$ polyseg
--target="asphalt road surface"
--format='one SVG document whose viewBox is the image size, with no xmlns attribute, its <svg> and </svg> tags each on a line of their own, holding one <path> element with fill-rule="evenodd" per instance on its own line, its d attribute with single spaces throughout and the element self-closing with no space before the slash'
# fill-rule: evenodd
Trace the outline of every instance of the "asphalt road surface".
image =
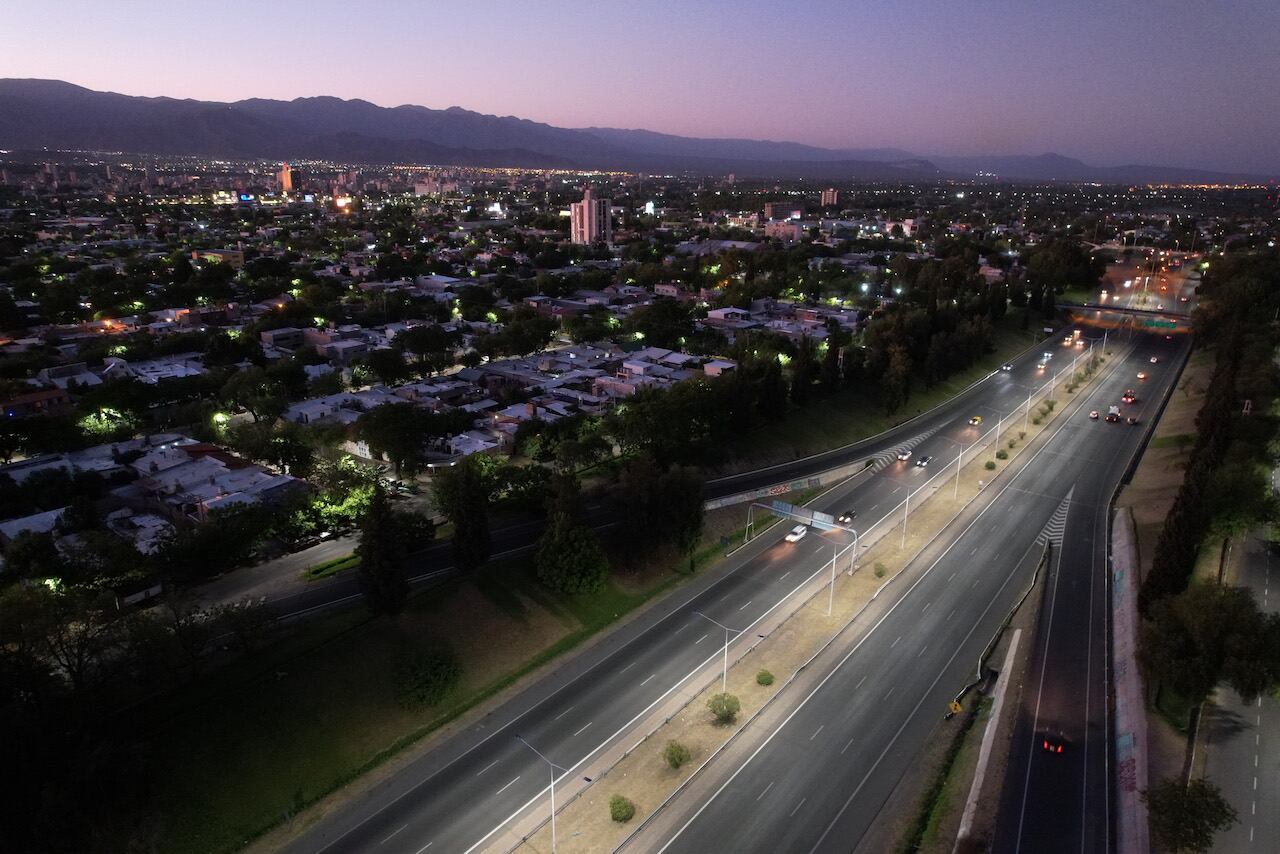
<svg viewBox="0 0 1280 854">
<path fill-rule="evenodd" d="M 566 666 L 553 691 L 537 683 L 499 708 L 482 724 L 442 743 L 345 808 L 332 812 L 286 849 L 297 852 L 369 851 L 417 854 L 429 845 L 432 851 L 465 852 L 485 840 L 525 806 L 547 796 L 547 767 L 514 737 L 518 733 L 561 766 L 572 771 L 720 651 L 715 628 L 692 613 L 697 610 L 742 631 L 745 640 L 752 640 L 751 627 L 807 578 L 828 564 L 835 540 L 815 533 L 792 545 L 780 541 L 788 525 L 779 525 L 730 558 L 710 585 L 695 583 L 655 609 L 661 615 L 639 630 L 584 654 Z M 836 514 L 854 508 L 862 525 L 890 515 L 911 489 L 1005 416 L 1019 411 L 1029 392 L 1054 371 L 1037 370 L 1038 350 L 1019 359 L 1010 372 L 998 371 L 953 402 L 862 447 L 854 458 L 879 457 L 882 465 L 831 491 L 812 506 Z M 895 450 L 910 445 L 918 456 L 934 456 L 929 470 L 892 460 Z M 1074 353 L 1062 348 L 1049 365 L 1065 369 Z M 985 416 L 981 428 L 967 424 L 971 415 Z M 1123 433 L 1125 426 L 1105 425 Z"/>
<path fill-rule="evenodd" d="M 1059 680 L 1049 678 L 1024 711 L 1036 726 L 1050 726 L 1065 733 L 1077 747 L 1050 767 L 1036 762 L 1014 767 L 1012 792 L 1027 823 L 1012 842 L 1028 851 L 1102 851 L 1084 840 L 1105 839 L 1108 801 L 1105 647 L 1105 505 L 1140 441 L 1140 431 L 1127 425 L 1088 420 L 1086 412 L 1118 403 L 1124 389 L 1141 384 L 1143 392 L 1135 407 L 1141 418 L 1167 390 L 1185 340 L 1139 335 L 1130 356 L 1087 392 L 1083 408 L 1066 422 L 972 523 L 958 534 L 890 611 L 782 724 L 776 728 L 710 799 L 701 804 L 675 803 L 690 815 L 664 843 L 670 852 L 741 851 L 853 851 L 956 692 L 973 677 L 978 655 L 1029 582 L 1035 565 L 1036 543 L 1057 513 L 1067 540 L 1081 540 L 1058 551 L 1049 580 L 1063 614 L 1072 614 L 1070 626 L 1049 620 L 1054 635 L 1070 643 L 1050 645 L 1052 662 L 1074 673 L 1073 682 L 1090 688 L 1058 693 Z M 1041 794 L 1052 790 L 1064 799 L 1052 805 Z M 1140 369 L 1152 375 L 1144 384 L 1135 379 Z M 1158 370 L 1148 362 L 1154 353 L 1163 364 Z"/>
<path fill-rule="evenodd" d="M 1230 688 L 1221 685 L 1214 696 L 1214 708 L 1209 718 L 1206 772 L 1238 814 L 1238 822 L 1216 837 L 1213 851 L 1237 853 L 1275 851 L 1280 842 L 1280 703 L 1273 696 L 1263 696 L 1246 703 Z M 1251 535 L 1243 541 L 1238 576 L 1233 582 L 1251 590 L 1260 609 L 1267 612 L 1280 611 L 1280 592 L 1271 595 L 1273 552 L 1271 543 Z"/>
</svg>

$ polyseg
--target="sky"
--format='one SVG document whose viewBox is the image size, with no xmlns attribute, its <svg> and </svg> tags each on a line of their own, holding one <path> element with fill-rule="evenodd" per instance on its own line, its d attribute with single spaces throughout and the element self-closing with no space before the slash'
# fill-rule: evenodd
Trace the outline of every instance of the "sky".
<svg viewBox="0 0 1280 854">
<path fill-rule="evenodd" d="M 681 135 L 786 140 L 839 148 L 899 147 L 921 155 L 1034 154 L 1052 151 L 1099 165 L 1139 163 L 1270 173 L 1280 172 L 1280 0 L 1070 0 L 896 0 L 704 0 L 347 0 L 114 0 L 4 0 L 0 44 L 0 77 L 50 78 L 125 94 L 223 100 L 331 95 L 385 105 L 457 106 L 565 126 L 642 128 Z"/>
</svg>

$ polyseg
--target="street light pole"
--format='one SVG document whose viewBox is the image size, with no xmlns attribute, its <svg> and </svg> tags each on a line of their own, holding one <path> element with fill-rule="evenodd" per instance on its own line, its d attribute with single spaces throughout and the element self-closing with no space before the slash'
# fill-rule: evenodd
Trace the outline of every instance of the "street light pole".
<svg viewBox="0 0 1280 854">
<path fill-rule="evenodd" d="M 839 552 L 839 543 L 833 543 L 833 557 L 831 563 L 828 606 L 827 615 L 829 618 L 832 612 L 833 604 L 835 576 L 835 570 Z"/>
<path fill-rule="evenodd" d="M 737 629 L 732 629 L 700 611 L 694 611 L 693 613 L 704 618 L 725 630 L 725 638 L 723 652 L 722 687 L 722 693 L 725 693 L 727 689 L 727 652 L 730 632 L 737 634 L 743 630 Z"/>
<path fill-rule="evenodd" d="M 568 770 L 555 764 L 539 751 L 520 735 L 514 737 L 527 747 L 546 763 L 549 767 L 551 780 L 550 785 L 550 794 L 551 812 L 550 821 L 552 854 L 556 853 L 556 812 L 554 794 L 554 789 L 556 781 L 556 770 L 565 771 Z"/>
<path fill-rule="evenodd" d="M 908 487 L 908 492 L 904 504 L 904 516 L 901 543 L 901 548 L 905 548 L 905 540 L 907 528 L 907 520 L 909 513 L 909 503 L 912 490 Z"/>
</svg>

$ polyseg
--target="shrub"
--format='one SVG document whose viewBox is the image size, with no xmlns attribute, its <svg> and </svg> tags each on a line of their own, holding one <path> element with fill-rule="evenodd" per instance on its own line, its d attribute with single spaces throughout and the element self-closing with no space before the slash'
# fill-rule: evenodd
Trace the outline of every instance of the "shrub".
<svg viewBox="0 0 1280 854">
<path fill-rule="evenodd" d="M 720 724 L 727 724 L 734 721 L 740 709 L 740 701 L 736 696 L 726 693 L 720 693 L 711 697 L 708 702 L 709 709 Z"/>
<path fill-rule="evenodd" d="M 673 769 L 678 769 L 686 762 L 690 759 L 690 752 L 684 745 L 671 739 L 667 744 L 663 752 L 663 756 L 668 765 Z"/>
<path fill-rule="evenodd" d="M 1021 439 L 1025 439 L 1026 433 L 1025 431 L 1019 431 L 1018 438 Z"/>
<path fill-rule="evenodd" d="M 613 821 L 618 822 L 627 822 L 635 815 L 635 805 L 631 800 L 619 794 L 614 794 L 610 799 L 609 804 L 610 814 Z"/>
<path fill-rule="evenodd" d="M 771 685 L 774 681 L 774 676 L 770 671 L 762 669 L 756 674 L 756 681 L 758 685 L 765 686 Z"/>
<path fill-rule="evenodd" d="M 1016 447 L 1017 440 L 1010 439 L 1007 444 L 1008 448 L 1012 449 Z"/>
<path fill-rule="evenodd" d="M 876 562 L 874 565 L 874 575 L 878 578 L 883 578 L 888 570 L 882 562 Z"/>
<path fill-rule="evenodd" d="M 1051 399 L 1044 402 L 1048 412 L 1052 412 L 1056 406 L 1056 400 Z"/>
<path fill-rule="evenodd" d="M 1041 416 L 1037 415 L 1031 419 L 1033 424 L 1037 426 L 1041 424 L 1043 420 Z"/>
<path fill-rule="evenodd" d="M 995 461 L 990 460 L 985 463 L 985 468 L 988 470 L 993 470 L 997 467 Z"/>
<path fill-rule="evenodd" d="M 434 705 L 442 700 L 446 693 L 457 684 L 461 674 L 461 668 L 455 652 L 447 645 L 436 645 L 402 656 L 396 668 L 397 689 L 400 701 L 405 707 L 416 708 Z"/>
<path fill-rule="evenodd" d="M 1007 459 L 1009 455 L 1007 451 L 1003 449 L 997 450 L 995 455 L 997 459 L 1002 460 Z"/>
</svg>

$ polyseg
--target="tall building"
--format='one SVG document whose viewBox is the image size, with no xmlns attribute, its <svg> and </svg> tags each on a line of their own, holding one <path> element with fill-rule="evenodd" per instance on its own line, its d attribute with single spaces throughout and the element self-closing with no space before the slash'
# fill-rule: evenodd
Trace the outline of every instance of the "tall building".
<svg viewBox="0 0 1280 854">
<path fill-rule="evenodd" d="M 285 193 L 290 193 L 293 189 L 293 171 L 287 162 L 284 162 L 277 175 L 277 181 L 280 192 Z"/>
<path fill-rule="evenodd" d="M 822 191 L 821 196 L 821 205 L 824 207 L 837 205 L 839 193 L 837 189 L 833 188 L 827 188 Z"/>
<path fill-rule="evenodd" d="M 584 190 L 583 201 L 570 204 L 571 240 L 573 244 L 590 244 L 601 241 L 610 244 L 612 237 L 612 226 L 610 212 L 612 200 L 595 198 L 589 187 Z"/>
</svg>

